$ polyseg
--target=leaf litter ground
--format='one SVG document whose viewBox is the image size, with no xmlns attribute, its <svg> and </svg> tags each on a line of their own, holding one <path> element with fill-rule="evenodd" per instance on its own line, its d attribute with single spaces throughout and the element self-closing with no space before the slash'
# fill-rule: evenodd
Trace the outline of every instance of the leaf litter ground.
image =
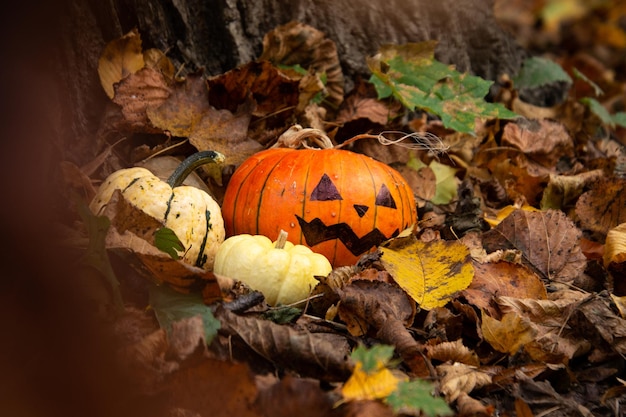
<svg viewBox="0 0 626 417">
<path fill-rule="evenodd" d="M 595 18 L 619 12 L 597 6 L 586 9 L 594 24 L 585 29 L 577 19 L 567 15 L 530 15 L 535 19 L 567 22 L 562 32 L 547 24 L 535 28 L 532 37 L 519 30 L 520 43 L 539 51 L 565 40 L 569 30 L 593 30 L 595 44 L 575 52 L 529 61 L 526 71 L 516 78 L 499 80 L 500 90 L 492 103 L 482 100 L 491 84 L 432 60 L 432 44 L 388 47 L 371 63 L 372 83 L 361 81 L 344 97 L 335 46 L 312 28 L 295 24 L 271 34 L 288 48 L 300 32 L 313 34 L 298 69 L 268 47 L 262 59 L 221 75 L 177 74 L 162 51 L 142 51 L 138 32 L 108 44 L 99 66 L 102 85 L 113 103 L 103 119 L 101 157 L 81 168 L 65 161 L 66 189 L 79 193 L 87 204 L 100 180 L 115 169 L 164 155 L 184 156 L 196 150 L 221 149 L 233 166 L 270 144 L 294 123 L 324 130 L 336 143 L 363 133 L 407 132 L 440 138 L 443 147 L 416 140 L 406 148 L 361 139 L 350 147 L 397 167 L 411 184 L 418 201 L 420 223 L 352 266 L 336 269 L 314 289 L 305 306 L 268 308 L 260 295 L 235 282 L 226 282 L 185 265 L 152 246 L 153 220 L 131 215 L 138 223 L 121 222 L 113 206 L 113 223 L 104 237 L 103 224 L 83 213 L 84 226 L 64 236 L 77 246 L 91 239 L 81 266 L 97 278 L 87 285 L 92 312 L 110 339 L 117 365 L 132 387 L 130 394 L 139 410 L 157 415 L 326 416 L 398 415 L 519 416 L 588 416 L 621 415 L 625 406 L 626 302 L 626 202 L 626 129 L 623 120 L 625 78 L 609 72 L 623 63 L 598 53 L 598 48 L 624 55 L 624 29 Z M 530 100 L 533 90 L 559 82 L 566 94 L 557 104 Z M 229 170 L 199 172 L 218 201 L 229 178 Z M 499 17 L 514 29 L 520 23 L 505 13 Z"/>
</svg>

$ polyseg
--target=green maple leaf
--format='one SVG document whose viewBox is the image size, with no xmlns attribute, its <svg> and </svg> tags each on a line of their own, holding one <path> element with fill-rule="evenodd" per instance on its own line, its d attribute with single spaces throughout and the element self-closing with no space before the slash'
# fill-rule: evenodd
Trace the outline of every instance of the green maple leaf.
<svg viewBox="0 0 626 417">
<path fill-rule="evenodd" d="M 443 398 L 432 396 L 433 386 L 431 382 L 417 379 L 411 381 L 401 382 L 396 390 L 387 398 L 387 402 L 397 414 L 403 414 L 419 416 L 423 415 L 431 417 L 452 415 L 453 413 Z"/>
<path fill-rule="evenodd" d="M 379 98 L 394 97 L 409 109 L 421 109 L 439 116 L 445 126 L 460 132 L 473 134 L 476 119 L 498 118 L 503 119 L 514 118 L 519 116 L 498 103 L 489 103 L 484 100 L 492 83 L 481 78 L 464 73 L 459 73 L 451 67 L 434 59 L 435 41 L 384 46 L 375 57 L 368 59 L 368 65 L 372 73 L 370 81 L 376 88 Z"/>
</svg>

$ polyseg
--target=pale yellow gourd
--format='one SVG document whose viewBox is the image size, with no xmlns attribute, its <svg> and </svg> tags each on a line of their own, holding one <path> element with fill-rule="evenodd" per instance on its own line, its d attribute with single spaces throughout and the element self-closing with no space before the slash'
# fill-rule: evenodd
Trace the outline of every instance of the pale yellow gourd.
<svg viewBox="0 0 626 417">
<path fill-rule="evenodd" d="M 167 181 L 163 181 L 147 169 L 138 167 L 118 170 L 105 179 L 89 206 L 93 213 L 99 214 L 111 198 L 115 190 L 120 190 L 125 198 L 132 204 L 149 215 L 161 221 L 166 228 L 172 229 L 185 248 L 180 254 L 183 262 L 208 270 L 212 269 L 217 249 L 225 239 L 225 230 L 220 208 L 216 201 L 204 191 L 194 187 L 180 185 L 189 173 L 202 164 L 223 162 L 225 158 L 222 154 L 211 151 L 204 151 L 192 155 L 183 162 Z"/>
<path fill-rule="evenodd" d="M 241 281 L 253 289 L 262 292 L 268 304 L 273 306 L 293 304 L 305 300 L 312 290 L 318 283 L 316 276 L 327 276 L 332 270 L 330 262 L 322 255 L 313 252 L 307 247 L 286 241 L 286 234 L 281 234 L 277 242 L 273 242 L 266 236 L 243 234 L 230 237 L 224 241 L 217 252 L 214 267 L 214 273 L 219 276 L 227 277 Z"/>
</svg>

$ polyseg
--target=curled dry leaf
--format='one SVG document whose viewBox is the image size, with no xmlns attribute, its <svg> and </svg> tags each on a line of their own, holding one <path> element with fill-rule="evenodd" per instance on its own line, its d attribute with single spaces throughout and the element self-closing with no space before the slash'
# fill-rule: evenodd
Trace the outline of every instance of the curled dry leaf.
<svg viewBox="0 0 626 417">
<path fill-rule="evenodd" d="M 612 282 L 614 289 L 616 295 L 626 295 L 626 280 L 623 278 L 626 277 L 626 223 L 623 223 L 608 231 L 606 238 L 603 259 L 604 266 L 610 273 L 612 277 Z"/>
<path fill-rule="evenodd" d="M 337 291 L 340 299 L 339 308 L 339 315 L 347 324 L 349 331 L 354 335 L 362 335 L 371 330 L 381 342 L 395 347 L 397 352 L 414 374 L 421 376 L 430 376 L 430 369 L 423 356 L 423 346 L 415 340 L 407 329 L 413 321 L 416 311 L 414 302 L 406 293 L 396 286 L 380 281 L 357 280 Z"/>
<path fill-rule="evenodd" d="M 98 72 L 102 86 L 109 98 L 113 98 L 115 94 L 114 86 L 124 78 L 142 69 L 145 65 L 141 39 L 137 29 L 134 29 L 121 37 L 108 43 L 102 52 L 98 64 Z"/>
<path fill-rule="evenodd" d="M 488 310 L 493 316 L 495 313 L 492 302 L 496 296 L 507 296 L 520 298 L 543 299 L 547 298 L 545 286 L 539 277 L 527 267 L 523 265 L 502 261 L 483 263 L 474 262 L 474 278 L 469 287 L 461 292 L 469 303 L 483 310 Z"/>
<path fill-rule="evenodd" d="M 124 120 L 119 122 L 119 128 L 140 133 L 161 133 L 162 130 L 153 126 L 150 121 L 147 114 L 147 110 L 152 107 L 158 107 L 166 101 L 171 93 L 171 89 L 164 77 L 160 72 L 150 68 L 142 68 L 142 69 L 126 77 L 115 86 L 115 95 L 113 98 L 113 102 L 121 106 Z"/>
<path fill-rule="evenodd" d="M 488 373 L 482 371 L 474 366 L 458 363 L 451 364 L 442 364 L 436 367 L 437 372 L 441 377 L 440 387 L 448 402 L 454 402 L 463 393 L 469 394 L 475 389 L 491 384 L 492 380 L 492 376 Z"/>
<path fill-rule="evenodd" d="M 316 74 L 321 78 L 325 78 L 327 94 L 325 100 L 329 102 L 333 108 L 337 108 L 343 100 L 344 86 L 344 79 L 335 43 L 326 37 L 324 33 L 310 26 L 300 22 L 292 21 L 269 32 L 263 38 L 263 51 L 260 59 L 269 61 L 276 65 L 292 66 L 298 65 Z"/>
<path fill-rule="evenodd" d="M 603 171 L 599 169 L 591 171 L 585 172 L 575 175 L 550 175 L 550 179 L 543 193 L 541 204 L 542 209 L 563 209 L 564 211 L 573 204 L 574 204 L 579 197 L 583 192 L 584 188 L 597 181 L 603 176 Z"/>
<path fill-rule="evenodd" d="M 480 361 L 478 355 L 463 344 L 462 339 L 458 339 L 452 342 L 443 342 L 436 345 L 430 346 L 427 347 L 427 353 L 429 358 L 444 362 L 456 362 L 474 366 L 480 366 Z"/>
<path fill-rule="evenodd" d="M 240 316 L 222 307 L 218 307 L 215 312 L 215 317 L 219 319 L 221 323 L 220 334 L 241 339 L 248 347 L 265 359 L 280 368 L 293 370 L 304 376 L 308 376 L 328 381 L 345 381 L 351 373 L 351 365 L 349 361 L 350 348 L 345 337 L 331 333 L 314 333 L 285 325 L 281 325 L 265 320 L 254 317 Z"/>
<path fill-rule="evenodd" d="M 503 353 L 515 354 L 528 343 L 532 341 L 537 333 L 536 328 L 526 319 L 514 313 L 506 313 L 500 321 L 483 313 L 482 316 L 482 324 L 481 328 L 485 340 L 496 350 Z"/>
<path fill-rule="evenodd" d="M 586 264 L 586 259 L 581 250 L 579 243 L 581 233 L 564 213 L 556 210 L 549 210 L 545 212 L 529 212 L 517 209 L 495 228 L 483 234 L 483 242 L 486 250 L 490 252 L 500 249 L 519 249 L 523 256 L 523 263 L 538 273 L 542 279 L 552 281 L 570 283 L 584 271 Z"/>
<path fill-rule="evenodd" d="M 583 194 L 578 200 L 576 204 L 576 213 L 580 221 L 583 228 L 590 230 L 603 236 L 607 234 L 609 230 L 621 224 L 626 222 L 626 194 L 624 191 L 626 188 L 626 179 L 615 178 L 605 178 L 595 183 L 592 189 Z"/>
</svg>

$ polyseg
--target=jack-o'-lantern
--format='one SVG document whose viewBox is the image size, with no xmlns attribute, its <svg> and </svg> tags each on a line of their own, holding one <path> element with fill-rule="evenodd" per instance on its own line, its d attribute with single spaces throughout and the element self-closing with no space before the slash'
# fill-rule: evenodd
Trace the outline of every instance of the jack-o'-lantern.
<svg viewBox="0 0 626 417">
<path fill-rule="evenodd" d="M 227 236 L 242 234 L 257 234 L 272 237 L 278 236 L 281 229 L 287 231 L 291 242 L 308 246 L 315 252 L 325 255 L 334 267 L 354 264 L 360 256 L 385 240 L 395 236 L 416 222 L 416 205 L 412 190 L 399 173 L 389 166 L 364 155 L 336 148 L 313 149 L 272 148 L 255 154 L 241 164 L 231 178 L 225 194 L 222 209 Z"/>
</svg>

